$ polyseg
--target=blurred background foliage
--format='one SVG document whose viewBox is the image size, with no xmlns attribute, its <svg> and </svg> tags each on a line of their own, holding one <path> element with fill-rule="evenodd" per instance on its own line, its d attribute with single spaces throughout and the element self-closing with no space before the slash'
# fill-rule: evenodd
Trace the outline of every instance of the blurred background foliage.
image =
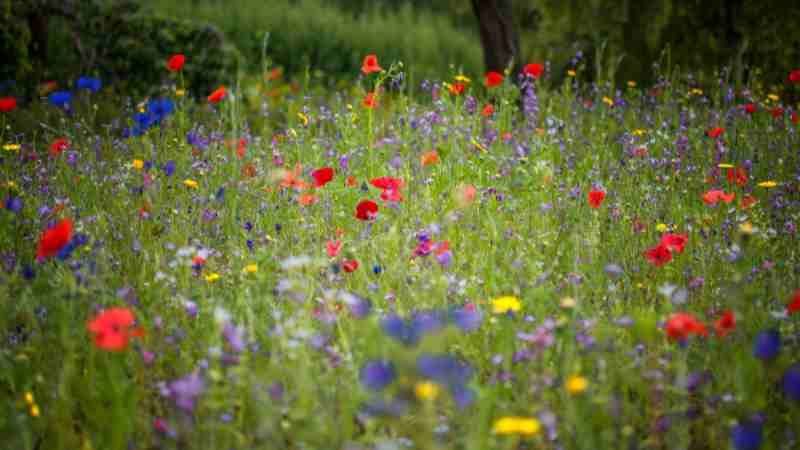
<svg viewBox="0 0 800 450">
<path fill-rule="evenodd" d="M 65 82 L 90 73 L 134 91 L 154 90 L 163 77 L 164 58 L 179 51 L 191 56 L 186 75 L 193 89 L 201 93 L 222 82 L 231 82 L 238 70 L 259 71 L 267 61 L 282 68 L 287 75 L 302 77 L 309 68 L 331 80 L 355 77 L 364 54 L 378 53 L 383 61 L 404 61 L 412 78 L 445 77 L 459 70 L 475 75 L 483 71 L 477 23 L 469 0 L 1 0 L 0 58 L 7 63 L 0 65 L 0 93 L 31 94 L 33 86 L 49 78 Z M 552 81 L 559 82 L 580 51 L 584 78 L 609 80 L 619 84 L 631 79 L 645 84 L 654 80 L 653 62 L 659 62 L 662 72 L 676 67 L 696 73 L 699 80 L 723 66 L 731 67 L 730 77 L 743 84 L 756 78 L 768 84 L 782 84 L 788 71 L 800 63 L 800 3 L 786 0 L 745 1 L 739 0 L 512 0 L 522 44 L 522 62 L 550 61 Z M 266 32 L 270 35 L 265 61 L 264 46 Z"/>
</svg>

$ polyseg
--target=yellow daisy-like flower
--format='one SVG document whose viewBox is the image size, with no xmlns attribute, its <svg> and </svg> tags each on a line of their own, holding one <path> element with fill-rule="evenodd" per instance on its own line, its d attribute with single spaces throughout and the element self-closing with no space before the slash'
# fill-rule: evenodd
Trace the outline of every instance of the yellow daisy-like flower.
<svg viewBox="0 0 800 450">
<path fill-rule="evenodd" d="M 632 133 L 633 135 L 639 137 L 644 136 L 642 135 L 646 134 L 646 130 L 642 129 L 636 129 L 632 131 Z"/>
<path fill-rule="evenodd" d="M 664 223 L 660 223 L 656 225 L 656 229 L 657 231 L 662 233 L 667 231 L 669 227 L 665 224 Z"/>
<path fill-rule="evenodd" d="M 34 404 L 30 406 L 30 415 L 35 418 L 40 416 L 40 411 L 38 405 Z"/>
<path fill-rule="evenodd" d="M 211 273 L 205 276 L 205 280 L 209 283 L 213 283 L 219 280 L 220 279 L 220 275 L 217 273 Z"/>
<path fill-rule="evenodd" d="M 198 184 L 195 180 L 189 179 L 187 179 L 182 183 L 186 186 L 193 189 L 197 189 L 199 185 Z"/>
<path fill-rule="evenodd" d="M 571 77 L 575 77 L 577 74 L 577 72 L 575 70 L 571 69 L 567 71 L 567 75 Z"/>
<path fill-rule="evenodd" d="M 518 434 L 525 435 L 537 435 L 541 429 L 541 425 L 539 421 L 532 417 L 507 416 L 496 420 L 493 426 L 493 434 L 506 435 Z"/>
<path fill-rule="evenodd" d="M 465 83 L 470 83 L 471 81 L 471 79 L 467 77 L 462 74 L 460 74 L 454 77 L 454 79 L 455 81 Z"/>
<path fill-rule="evenodd" d="M 718 163 L 718 168 L 726 169 L 730 168 L 734 168 L 734 165 L 726 163 L 720 163 L 719 165 Z"/>
<path fill-rule="evenodd" d="M 701 89 L 697 88 L 694 88 L 689 91 L 690 96 L 691 95 L 697 96 L 701 96 L 703 95 L 703 91 Z"/>
<path fill-rule="evenodd" d="M 633 88 L 636 87 L 637 83 L 635 81 L 631 80 L 630 79 L 627 83 L 627 85 L 629 88 Z"/>
<path fill-rule="evenodd" d="M 249 264 L 245 266 L 244 271 L 247 273 L 256 273 L 258 270 L 258 265 L 256 264 Z"/>
<path fill-rule="evenodd" d="M 496 298 L 491 301 L 493 308 L 493 312 L 496 314 L 503 314 L 510 311 L 515 313 L 521 309 L 521 303 L 519 299 L 513 296 L 504 296 Z"/>
<path fill-rule="evenodd" d="M 178 89 L 175 91 L 175 95 L 178 97 L 181 97 L 185 95 L 186 92 L 185 89 Z"/>
<path fill-rule="evenodd" d="M 299 112 L 297 113 L 298 119 L 299 117 L 303 124 L 303 126 L 307 126 L 309 122 L 309 120 L 308 116 L 301 112 Z"/>
<path fill-rule="evenodd" d="M 18 144 L 5 144 L 4 146 L 3 144 L 3 149 L 7 151 L 16 151 L 20 149 L 20 145 Z"/>
<path fill-rule="evenodd" d="M 436 383 L 429 381 L 425 381 L 416 383 L 414 390 L 416 396 L 421 400 L 433 400 L 437 398 L 440 390 L 438 385 Z"/>
<path fill-rule="evenodd" d="M 134 169 L 138 170 L 142 170 L 144 166 L 144 161 L 140 159 L 134 159 L 132 164 Z"/>
<path fill-rule="evenodd" d="M 577 301 L 574 298 L 570 297 L 566 297 L 560 300 L 560 307 L 564 309 L 573 309 L 577 305 Z"/>
<path fill-rule="evenodd" d="M 584 377 L 577 375 L 573 375 L 566 380 L 565 387 L 568 392 L 573 395 L 583 393 L 588 387 L 588 380 Z"/>
<path fill-rule="evenodd" d="M 759 187 L 770 188 L 776 187 L 779 184 L 775 181 L 771 180 L 766 180 L 768 181 L 762 181 L 757 184 Z"/>
<path fill-rule="evenodd" d="M 32 392 L 29 391 L 24 394 L 24 399 L 26 403 L 30 405 L 34 404 L 34 398 Z"/>
<path fill-rule="evenodd" d="M 778 95 L 774 94 L 769 94 L 768 97 L 768 99 L 774 102 L 777 102 L 780 98 Z"/>
<path fill-rule="evenodd" d="M 601 100 L 609 106 L 612 106 L 614 103 L 612 99 L 607 96 L 604 96 Z"/>
<path fill-rule="evenodd" d="M 754 228 L 751 222 L 747 222 L 741 223 L 739 226 L 739 230 L 744 234 L 750 235 L 754 233 Z"/>
</svg>

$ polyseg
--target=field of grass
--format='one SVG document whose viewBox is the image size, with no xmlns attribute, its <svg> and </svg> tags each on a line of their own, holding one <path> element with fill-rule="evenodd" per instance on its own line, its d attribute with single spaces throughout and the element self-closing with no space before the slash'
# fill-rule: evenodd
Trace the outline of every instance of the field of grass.
<svg viewBox="0 0 800 450">
<path fill-rule="evenodd" d="M 521 92 L 509 79 L 489 88 L 480 73 L 412 84 L 400 74 L 404 67 L 378 54 L 379 70 L 334 89 L 314 82 L 286 84 L 272 71 L 211 94 L 184 86 L 180 72 L 165 71 L 161 96 L 135 100 L 86 78 L 69 95 L 60 90 L 22 107 L 0 98 L 0 269 L 0 442 L 8 449 L 377 449 L 787 449 L 800 447 L 800 291 L 797 225 L 800 221 L 800 140 L 796 105 L 783 104 L 781 91 L 733 90 L 724 72 L 712 86 L 697 86 L 690 75 L 666 73 L 656 85 L 615 90 L 604 84 L 583 85 L 574 78 L 551 90 L 541 87 L 553 74 L 525 78 Z"/>
</svg>

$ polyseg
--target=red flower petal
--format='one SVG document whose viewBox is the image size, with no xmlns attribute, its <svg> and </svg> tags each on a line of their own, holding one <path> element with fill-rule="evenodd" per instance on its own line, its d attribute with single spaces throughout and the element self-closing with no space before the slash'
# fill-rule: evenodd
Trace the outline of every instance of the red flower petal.
<svg viewBox="0 0 800 450">
<path fill-rule="evenodd" d="M 43 232 L 39 240 L 37 251 L 37 259 L 41 259 L 57 255 L 62 248 L 72 239 L 72 229 L 73 225 L 71 219 L 64 219 L 53 227 Z"/>
</svg>

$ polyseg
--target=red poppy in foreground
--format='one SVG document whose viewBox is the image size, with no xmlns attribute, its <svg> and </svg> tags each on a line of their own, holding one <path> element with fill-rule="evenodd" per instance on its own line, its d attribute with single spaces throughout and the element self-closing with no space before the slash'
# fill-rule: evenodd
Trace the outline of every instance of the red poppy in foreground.
<svg viewBox="0 0 800 450">
<path fill-rule="evenodd" d="M 168 70 L 173 72 L 177 72 L 181 70 L 184 65 L 186 60 L 185 55 L 181 54 L 175 54 L 168 59 L 167 66 Z"/>
<path fill-rule="evenodd" d="M 17 106 L 17 102 L 16 98 L 12 97 L 2 97 L 0 100 L 0 112 L 9 112 L 14 110 Z"/>
<path fill-rule="evenodd" d="M 790 315 L 795 313 L 800 312 L 800 289 L 797 289 L 794 294 L 793 301 L 788 305 L 787 306 L 787 313 Z"/>
<path fill-rule="evenodd" d="M 789 82 L 794 83 L 800 83 L 800 69 L 796 69 L 791 71 L 788 78 Z"/>
<path fill-rule="evenodd" d="M 528 64 L 524 66 L 523 71 L 524 74 L 529 76 L 537 80 L 542 74 L 544 70 L 544 65 L 536 63 L 531 63 L 533 64 Z"/>
<path fill-rule="evenodd" d="M 360 220 L 372 220 L 377 217 L 378 209 L 378 205 L 374 201 L 368 200 L 363 200 L 357 205 L 356 212 L 356 217 Z"/>
<path fill-rule="evenodd" d="M 396 190 L 402 187 L 404 184 L 403 180 L 400 178 L 389 177 L 388 176 L 384 177 L 380 177 L 370 180 L 370 184 L 375 187 L 386 190 L 387 189 L 394 189 Z"/>
<path fill-rule="evenodd" d="M 717 127 L 707 131 L 707 135 L 711 138 L 715 139 L 722 135 L 725 130 L 723 129 L 725 128 Z"/>
<path fill-rule="evenodd" d="M 356 270 L 359 266 L 359 264 L 357 260 L 348 260 L 343 262 L 342 267 L 345 272 L 350 273 Z"/>
<path fill-rule="evenodd" d="M 678 253 L 683 253 L 685 245 L 688 241 L 688 234 L 672 234 L 668 233 L 663 235 L 661 240 L 661 244 L 667 247 L 671 251 L 675 251 Z"/>
<path fill-rule="evenodd" d="M 495 110 L 492 104 L 486 104 L 482 110 L 481 113 L 484 117 L 488 117 L 494 114 Z"/>
<path fill-rule="evenodd" d="M 223 86 L 221 86 L 215 90 L 212 94 L 208 96 L 208 101 L 211 103 L 217 103 L 224 99 L 226 95 L 226 88 Z"/>
<path fill-rule="evenodd" d="M 68 149 L 70 145 L 68 141 L 63 138 L 59 138 L 50 145 L 50 154 L 55 157 L 59 156 L 64 150 Z"/>
<path fill-rule="evenodd" d="M 68 244 L 72 237 L 72 232 L 73 224 L 71 219 L 62 219 L 59 223 L 43 232 L 39 240 L 37 251 L 37 259 L 42 259 L 55 256 L 60 252 L 62 248 Z"/>
<path fill-rule="evenodd" d="M 374 54 L 368 54 L 364 59 L 362 65 L 361 71 L 366 75 L 372 73 L 379 72 L 383 70 L 378 64 L 377 56 Z"/>
<path fill-rule="evenodd" d="M 377 100 L 374 92 L 368 92 L 362 103 L 363 106 L 369 109 L 373 109 L 376 105 L 377 104 Z"/>
<path fill-rule="evenodd" d="M 110 351 L 121 351 L 126 350 L 130 337 L 140 337 L 144 335 L 143 329 L 139 328 L 132 328 L 136 319 L 130 309 L 124 308 L 111 308 L 101 312 L 96 318 L 87 324 L 87 329 L 94 334 L 94 342 L 96 347 Z"/>
<path fill-rule="evenodd" d="M 672 260 L 672 255 L 668 247 L 662 243 L 644 252 L 644 256 L 654 265 L 657 267 L 660 267 Z"/>
<path fill-rule="evenodd" d="M 502 74 L 494 71 L 491 71 L 485 74 L 484 82 L 485 86 L 491 88 L 502 84 L 504 78 Z"/>
<path fill-rule="evenodd" d="M 312 171 L 311 175 L 314 180 L 314 187 L 318 188 L 322 187 L 326 184 L 331 181 L 334 175 L 334 169 L 330 167 L 325 167 Z"/>
<path fill-rule="evenodd" d="M 599 208 L 606 195 L 604 191 L 592 191 L 588 193 L 588 202 L 591 208 L 595 208 L 595 209 Z"/>
<path fill-rule="evenodd" d="M 729 310 L 726 310 L 719 319 L 714 322 L 714 326 L 715 332 L 718 337 L 724 337 L 730 333 L 735 330 L 736 326 L 735 316 L 733 312 Z"/>
<path fill-rule="evenodd" d="M 730 168 L 727 171 L 727 177 L 728 181 L 732 183 L 735 182 L 737 186 L 742 187 L 746 185 L 748 180 L 748 176 L 746 170 L 741 167 L 737 167 L 736 169 Z"/>
<path fill-rule="evenodd" d="M 708 333 L 704 324 L 688 313 L 675 313 L 667 320 L 665 329 L 669 338 L 676 341 L 681 342 L 685 341 L 691 334 L 707 337 Z"/>
<path fill-rule="evenodd" d="M 728 194 L 721 190 L 710 190 L 703 194 L 703 199 L 704 203 L 710 205 L 718 203 L 721 200 L 728 204 L 732 202 L 735 198 L 735 191 Z"/>
</svg>

